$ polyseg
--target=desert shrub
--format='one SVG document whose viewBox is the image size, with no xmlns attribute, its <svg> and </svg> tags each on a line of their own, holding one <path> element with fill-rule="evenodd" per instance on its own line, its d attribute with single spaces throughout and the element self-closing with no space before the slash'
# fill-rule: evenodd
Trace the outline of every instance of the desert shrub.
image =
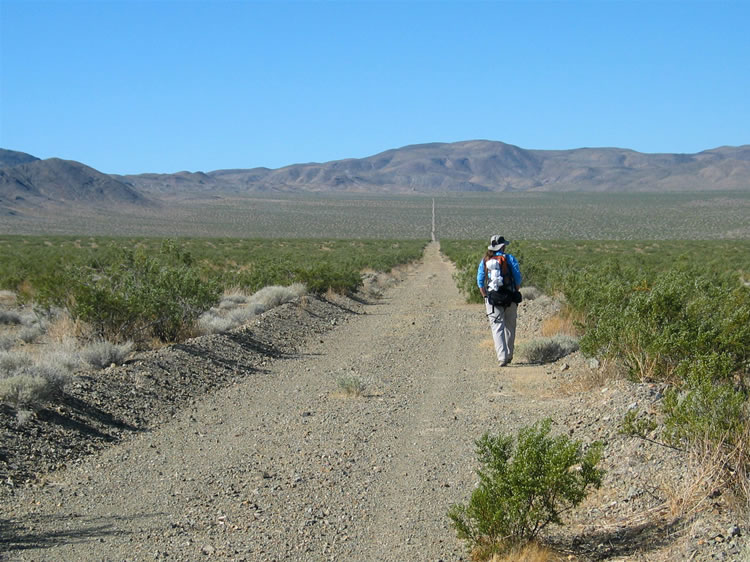
<svg viewBox="0 0 750 562">
<path fill-rule="evenodd" d="M 681 363 L 688 363 L 699 356 L 711 353 L 727 353 L 732 359 L 734 368 L 741 368 L 750 356 L 750 288 L 740 286 L 733 276 L 697 272 L 684 263 L 656 276 L 652 283 L 636 282 L 629 276 L 612 277 L 605 280 L 590 278 L 586 288 L 571 284 L 570 302 L 585 312 L 585 333 L 581 340 L 581 349 L 588 355 L 601 354 L 623 360 L 637 379 L 670 379 L 676 372 Z"/>
<path fill-rule="evenodd" d="M 0 401 L 16 407 L 28 406 L 35 407 L 59 394 L 70 379 L 70 375 L 65 369 L 51 365 L 23 365 L 10 372 L 6 372 L 4 377 L 0 372 Z"/>
<path fill-rule="evenodd" d="M 583 501 L 590 487 L 599 487 L 604 472 L 596 467 L 601 455 L 602 445 L 596 442 L 584 452 L 581 443 L 563 435 L 550 438 L 551 420 L 547 419 L 522 429 L 515 436 L 500 434 L 494 436 L 485 433 L 476 443 L 476 451 L 481 468 L 477 470 L 479 482 L 467 505 L 455 504 L 448 512 L 460 539 L 465 540 L 469 548 L 482 550 L 486 555 L 505 552 L 514 547 L 532 540 L 550 523 L 561 524 L 560 516 Z"/>
<path fill-rule="evenodd" d="M 0 335 L 0 352 L 7 351 L 11 349 L 16 343 L 18 339 L 14 336 L 8 335 L 2 334 L 4 335 Z"/>
<path fill-rule="evenodd" d="M 61 368 L 68 372 L 72 372 L 81 366 L 81 356 L 79 352 L 74 349 L 69 345 L 60 345 L 58 346 L 52 346 L 50 349 L 38 363 L 45 365 L 51 365 L 57 368 Z"/>
<path fill-rule="evenodd" d="M 343 375 L 337 378 L 338 387 L 348 396 L 361 396 L 365 389 L 365 384 L 362 379 L 355 375 Z"/>
<path fill-rule="evenodd" d="M 567 335 L 557 335 L 552 337 L 544 337 L 534 339 L 519 346 L 518 353 L 530 363 L 547 363 L 555 361 L 578 350 L 578 339 Z"/>
<path fill-rule="evenodd" d="M 20 373 L 9 377 L 0 379 L 0 402 L 8 404 L 17 408 L 35 406 L 42 403 L 50 398 L 53 393 L 53 389 L 48 380 L 43 377 L 30 373 Z"/>
<path fill-rule="evenodd" d="M 531 286 L 523 287 L 520 290 L 524 299 L 528 301 L 537 299 L 543 294 L 538 288 Z"/>
<path fill-rule="evenodd" d="M 484 302 L 478 289 L 476 278 L 478 266 L 484 252 L 463 254 L 459 253 L 450 256 L 456 265 L 456 270 L 453 274 L 453 278 L 460 293 L 465 297 L 467 302 L 478 303 Z"/>
<path fill-rule="evenodd" d="M 296 283 L 289 286 L 273 286 L 265 287 L 249 296 L 242 296 L 243 304 L 239 304 L 241 299 L 237 299 L 229 311 L 222 316 L 221 310 L 230 308 L 220 306 L 206 311 L 198 320 L 197 327 L 199 332 L 203 334 L 220 333 L 249 323 L 256 316 L 270 309 L 295 299 L 306 293 L 306 287 L 302 284 Z"/>
<path fill-rule="evenodd" d="M 42 326 L 38 324 L 34 324 L 34 325 L 26 327 L 20 330 L 17 335 L 18 339 L 26 343 L 32 343 L 42 336 L 44 334 L 44 330 Z"/>
<path fill-rule="evenodd" d="M 80 350 L 81 358 L 90 365 L 96 368 L 104 368 L 114 364 L 119 365 L 123 363 L 133 348 L 133 342 L 126 342 L 122 344 L 118 344 L 105 341 L 97 341 L 86 346 Z"/>
<path fill-rule="evenodd" d="M 306 285 L 299 283 L 295 283 L 289 286 L 269 286 L 261 289 L 252 295 L 249 299 L 250 305 L 259 305 L 263 310 L 267 310 L 291 301 L 300 296 L 306 294 Z"/>
<path fill-rule="evenodd" d="M 226 288 L 217 307 L 220 310 L 231 310 L 247 303 L 250 297 L 244 291 L 236 287 L 228 290 Z"/>
<path fill-rule="evenodd" d="M 679 369 L 680 378 L 685 381 L 682 385 L 669 389 L 665 394 L 663 406 L 665 415 L 665 437 L 668 442 L 677 445 L 697 439 L 706 439 L 715 443 L 724 442 L 732 446 L 740 440 L 748 423 L 747 394 L 728 381 L 733 367 L 731 358 L 725 354 L 712 353 L 681 365 Z"/>
<path fill-rule="evenodd" d="M 14 311 L 0 310 L 0 324 L 5 325 L 16 325 L 21 324 L 22 320 L 20 314 Z"/>
<path fill-rule="evenodd" d="M 623 419 L 619 432 L 625 435 L 640 437 L 646 439 L 650 433 L 657 429 L 657 422 L 647 413 L 642 411 L 637 408 L 634 408 L 627 411 Z"/>
<path fill-rule="evenodd" d="M 362 279 L 359 270 L 347 267 L 345 265 L 335 266 L 331 264 L 317 264 L 310 267 L 295 271 L 294 278 L 296 282 L 304 284 L 311 293 L 322 294 L 329 290 L 342 294 L 356 291 L 362 284 Z"/>
<path fill-rule="evenodd" d="M 4 351 L 0 353 L 0 376 L 6 375 L 6 376 L 23 367 L 29 366 L 33 364 L 33 360 L 28 354 L 20 352 L 14 352 Z"/>
<path fill-rule="evenodd" d="M 153 336 L 164 342 L 175 341 L 190 329 L 200 314 L 211 307 L 218 300 L 219 288 L 215 282 L 203 280 L 193 266 L 190 256 L 179 252 L 170 243 L 166 243 L 159 256 L 149 256 L 140 251 L 123 251 L 119 260 L 101 271 L 82 269 L 73 272 L 67 304 L 73 319 L 78 318 L 90 324 L 98 337 L 105 340 L 119 342 L 130 340 L 140 341 Z"/>
</svg>

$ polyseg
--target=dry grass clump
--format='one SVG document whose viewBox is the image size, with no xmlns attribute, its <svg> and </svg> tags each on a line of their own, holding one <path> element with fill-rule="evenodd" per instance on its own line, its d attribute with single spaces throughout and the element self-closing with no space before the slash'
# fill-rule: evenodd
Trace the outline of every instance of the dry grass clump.
<svg viewBox="0 0 750 562">
<path fill-rule="evenodd" d="M 248 302 L 249 297 L 242 289 L 236 288 L 226 289 L 218 306 L 219 309 L 231 309 Z"/>
<path fill-rule="evenodd" d="M 6 378 L 0 378 L 0 402 L 6 403 L 18 408 L 21 407 L 33 407 L 49 399 L 53 393 L 53 387 L 46 378 L 29 369 Z"/>
<path fill-rule="evenodd" d="M 248 304 L 253 305 L 258 305 L 262 306 L 264 311 L 293 300 L 303 295 L 307 292 L 305 285 L 300 283 L 296 283 L 289 286 L 273 286 L 265 287 L 252 295 L 249 300 Z"/>
<path fill-rule="evenodd" d="M 73 370 L 77 368 L 80 362 L 76 353 L 72 351 L 60 348 L 49 351 L 36 358 L 24 352 L 12 352 L 6 351 L 0 352 L 0 401 L 18 408 L 26 407 L 33 408 L 61 393 L 72 377 Z"/>
<path fill-rule="evenodd" d="M 0 371 L 0 402 L 6 403 L 16 407 L 35 407 L 48 400 L 61 391 L 70 379 L 70 373 L 63 367 L 50 364 L 32 365 L 23 364 L 9 371 Z"/>
<path fill-rule="evenodd" d="M 67 311 L 60 310 L 53 314 L 46 327 L 46 331 L 47 337 L 50 342 L 62 344 L 67 344 L 71 341 L 80 340 L 87 340 L 90 336 L 90 329 L 86 324 L 79 320 L 74 320 Z"/>
<path fill-rule="evenodd" d="M 18 325 L 22 323 L 21 315 L 18 312 L 5 310 L 0 310 L 0 325 Z"/>
<path fill-rule="evenodd" d="M 555 361 L 578 350 L 578 340 L 568 335 L 558 335 L 553 337 L 546 337 L 534 339 L 519 346 L 518 352 L 528 363 L 547 363 Z"/>
<path fill-rule="evenodd" d="M 0 354 L 0 377 L 4 374 L 9 374 L 22 368 L 34 364 L 32 359 L 27 353 L 18 352 L 2 351 Z"/>
<path fill-rule="evenodd" d="M 669 515 L 674 518 L 684 518 L 699 512 L 711 505 L 710 497 L 718 490 L 724 487 L 723 482 L 726 463 L 728 460 L 726 452 L 712 443 L 705 441 L 691 450 L 687 463 L 687 472 L 677 481 L 666 480 L 661 483 L 661 487 L 666 495 L 665 506 Z"/>
<path fill-rule="evenodd" d="M 16 337 L 11 335 L 0 335 L 0 352 L 4 351 L 8 351 L 13 348 L 17 341 L 18 341 Z"/>
<path fill-rule="evenodd" d="M 527 287 L 522 287 L 520 290 L 524 300 L 531 301 L 529 300 L 534 300 L 542 296 L 543 294 L 539 289 L 533 286 L 529 286 Z"/>
<path fill-rule="evenodd" d="M 732 447 L 725 442 L 717 443 L 706 438 L 694 441 L 689 451 L 686 470 L 678 481 L 664 479 L 659 485 L 667 497 L 660 509 L 665 515 L 675 519 L 688 519 L 707 509 L 713 509 L 714 499 L 719 494 L 725 495 L 732 505 L 731 509 L 738 513 L 750 513 L 750 426 L 746 426 L 742 437 Z"/>
<path fill-rule="evenodd" d="M 558 313 L 544 320 L 541 326 L 541 335 L 547 337 L 561 335 L 566 335 L 576 337 L 580 335 L 577 326 L 580 319 L 578 314 L 570 308 L 566 306 Z"/>
<path fill-rule="evenodd" d="M 337 378 L 337 385 L 346 396 L 359 397 L 365 392 L 365 383 L 361 378 L 355 375 L 343 375 Z"/>
<path fill-rule="evenodd" d="M 270 309 L 293 300 L 306 294 L 306 287 L 302 284 L 297 283 L 289 286 L 271 286 L 265 287 L 248 297 L 236 289 L 224 296 L 219 306 L 212 308 L 198 318 L 197 325 L 198 333 L 205 334 L 221 333 L 249 323 L 256 316 Z"/>
<path fill-rule="evenodd" d="M 81 366 L 81 354 L 73 348 L 69 343 L 65 345 L 53 345 L 50 350 L 46 351 L 43 357 L 40 361 L 43 364 L 53 365 L 62 368 L 71 373 Z"/>
<path fill-rule="evenodd" d="M 196 324 L 196 329 L 199 334 L 215 334 L 225 332 L 235 327 L 231 319 L 220 315 L 220 314 L 212 309 L 208 311 L 199 317 Z"/>
<path fill-rule="evenodd" d="M 265 312 L 268 308 L 261 304 L 252 302 L 231 311 L 226 318 L 230 321 L 231 327 L 235 327 L 247 324 L 256 316 Z"/>
<path fill-rule="evenodd" d="M 18 339 L 28 344 L 32 343 L 36 341 L 44 335 L 45 331 L 42 325 L 38 324 L 34 324 L 20 330 L 17 335 Z"/>
<path fill-rule="evenodd" d="M 532 542 L 503 555 L 495 554 L 487 562 L 569 562 L 575 560 L 573 557 L 566 556 L 554 551 L 553 550 L 538 543 Z"/>
<path fill-rule="evenodd" d="M 104 368 L 113 364 L 118 365 L 123 363 L 133 348 L 133 342 L 128 342 L 121 344 L 116 344 L 105 341 L 98 341 L 88 345 L 81 349 L 80 354 L 82 359 L 90 365 L 96 368 Z"/>
</svg>

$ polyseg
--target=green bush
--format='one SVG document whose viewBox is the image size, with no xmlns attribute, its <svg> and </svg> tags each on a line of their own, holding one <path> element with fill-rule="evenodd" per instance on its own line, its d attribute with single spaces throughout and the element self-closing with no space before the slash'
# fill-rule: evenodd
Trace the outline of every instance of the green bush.
<svg viewBox="0 0 750 562">
<path fill-rule="evenodd" d="M 362 284 L 362 279 L 358 270 L 350 269 L 342 266 L 336 267 L 330 265 L 323 264 L 301 269 L 295 270 L 294 280 L 305 285 L 310 292 L 320 294 L 325 292 L 330 289 L 338 293 L 348 293 L 356 291 Z"/>
<path fill-rule="evenodd" d="M 167 242 L 159 256 L 149 256 L 141 251 L 123 251 L 121 258 L 101 271 L 79 268 L 71 272 L 67 305 L 72 317 L 81 319 L 91 325 L 98 338 L 119 342 L 131 340 L 138 341 L 153 337 L 165 342 L 176 341 L 178 337 L 191 328 L 198 316 L 218 301 L 220 290 L 218 284 L 201 278 L 189 255 L 181 253 Z"/>
<path fill-rule="evenodd" d="M 458 537 L 466 541 L 469 548 L 480 548 L 486 553 L 500 553 L 533 539 L 550 523 L 561 524 L 561 514 L 577 506 L 585 497 L 589 488 L 599 486 L 604 472 L 596 467 L 601 455 L 602 445 L 596 442 L 584 453 L 580 442 L 572 440 L 564 435 L 550 437 L 551 420 L 547 419 L 519 431 L 516 439 L 508 435 L 491 436 L 485 433 L 476 443 L 478 457 L 481 467 L 477 472 L 480 481 L 467 505 L 455 505 L 447 512 L 457 531 Z"/>
<path fill-rule="evenodd" d="M 686 382 L 678 388 L 672 388 L 665 393 L 664 402 L 665 424 L 664 436 L 666 441 L 674 445 L 678 445 L 684 442 L 707 439 L 712 442 L 733 445 L 739 442 L 748 423 L 747 395 L 728 381 L 733 368 L 733 361 L 727 354 L 711 353 L 680 366 L 680 375 Z"/>
<path fill-rule="evenodd" d="M 681 263 L 673 268 L 656 275 L 651 282 L 638 281 L 634 275 L 621 269 L 611 269 L 606 272 L 581 271 L 569 278 L 565 293 L 569 303 L 585 313 L 585 332 L 580 342 L 582 351 L 588 355 L 603 355 L 623 360 L 637 379 L 673 379 L 682 363 L 690 363 L 697 357 L 712 353 L 725 353 L 731 358 L 733 369 L 742 369 L 750 354 L 750 289 L 740 285 L 735 276 L 697 272 Z"/>
</svg>

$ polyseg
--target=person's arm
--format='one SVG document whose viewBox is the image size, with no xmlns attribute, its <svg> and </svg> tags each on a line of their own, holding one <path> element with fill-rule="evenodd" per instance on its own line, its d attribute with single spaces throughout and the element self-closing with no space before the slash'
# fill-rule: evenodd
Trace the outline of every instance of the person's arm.
<svg viewBox="0 0 750 562">
<path fill-rule="evenodd" d="M 477 284 L 481 294 L 482 294 L 483 298 L 487 298 L 485 287 L 485 280 L 486 272 L 484 259 L 482 259 L 478 265 L 477 276 Z"/>
</svg>

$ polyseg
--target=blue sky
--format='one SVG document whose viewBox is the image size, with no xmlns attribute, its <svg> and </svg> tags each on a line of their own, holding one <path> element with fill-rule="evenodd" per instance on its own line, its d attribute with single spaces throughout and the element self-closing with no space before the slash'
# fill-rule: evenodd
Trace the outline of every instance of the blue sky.
<svg viewBox="0 0 750 562">
<path fill-rule="evenodd" d="M 175 0 L 85 1 L 0 0 L 0 147 L 27 152 L 42 158 L 58 157 L 80 161 L 108 173 L 172 172 L 282 165 L 365 156 L 409 144 L 480 139 L 497 140 L 533 149 L 615 146 L 646 152 L 696 152 L 718 146 L 750 144 L 750 42 L 747 38 L 750 1 L 534 1 L 512 2 L 344 1 L 262 2 Z"/>
</svg>

